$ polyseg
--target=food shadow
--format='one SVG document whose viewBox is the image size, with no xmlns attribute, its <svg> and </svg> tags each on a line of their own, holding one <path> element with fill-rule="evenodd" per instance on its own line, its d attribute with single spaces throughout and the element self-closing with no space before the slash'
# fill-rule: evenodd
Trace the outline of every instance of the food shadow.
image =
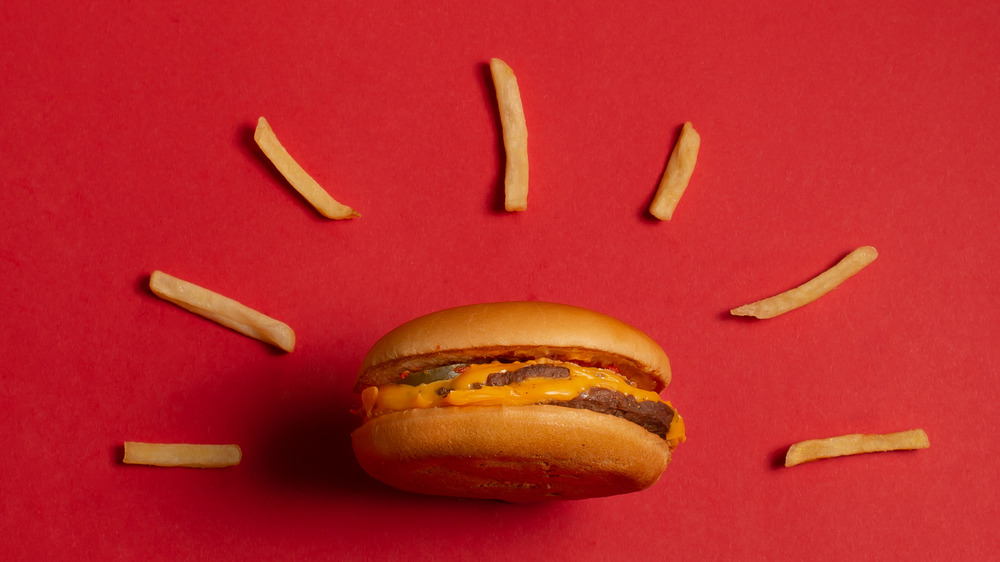
<svg viewBox="0 0 1000 562">
<path fill-rule="evenodd" d="M 260 406 L 260 415 L 253 420 L 254 434 L 260 436 L 253 445 L 257 458 L 248 464 L 264 486 L 276 492 L 342 495 L 377 493 L 379 486 L 358 466 L 353 454 L 350 435 L 360 420 L 351 410 L 357 406 L 350 402 L 351 389 L 320 389 L 303 387 L 297 391 L 279 391 L 270 404 Z"/>
</svg>

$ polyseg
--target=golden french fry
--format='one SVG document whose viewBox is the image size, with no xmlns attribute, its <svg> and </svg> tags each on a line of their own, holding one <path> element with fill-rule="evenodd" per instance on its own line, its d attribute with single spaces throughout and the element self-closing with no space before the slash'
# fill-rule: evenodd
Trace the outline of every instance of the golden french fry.
<svg viewBox="0 0 1000 562">
<path fill-rule="evenodd" d="M 649 212 L 656 218 L 669 221 L 680 199 L 687 187 L 695 167 L 700 146 L 700 136 L 695 130 L 690 122 L 686 122 L 683 127 L 670 155 L 663 175 L 659 184 L 657 191 L 649 208 Z"/>
<path fill-rule="evenodd" d="M 236 301 L 191 283 L 169 275 L 160 271 L 153 271 L 149 284 L 151 291 L 159 297 L 238 332 L 278 347 L 288 352 L 294 351 L 295 333 L 288 325 L 267 316 Z"/>
<path fill-rule="evenodd" d="M 235 466 L 240 463 L 242 456 L 240 446 L 232 444 L 220 445 L 198 444 L 176 444 L 131 442 L 125 441 L 123 463 L 169 467 L 210 468 L 218 468 Z"/>
<path fill-rule="evenodd" d="M 502 60 L 493 57 L 490 62 L 490 68 L 496 91 L 506 154 L 505 184 L 505 210 L 510 211 L 524 211 L 527 205 L 528 181 L 527 129 L 517 81 L 512 69 Z"/>
<path fill-rule="evenodd" d="M 836 437 L 803 441 L 792 445 L 786 453 L 785 466 L 789 467 L 799 464 L 825 458 L 866 453 L 899 450 L 921 449 L 929 447 L 929 441 L 925 432 L 921 428 L 907 431 L 885 434 L 853 434 Z"/>
<path fill-rule="evenodd" d="M 864 246 L 853 251 L 832 267 L 802 285 L 771 297 L 732 309 L 731 314 L 737 316 L 751 316 L 761 319 L 771 318 L 798 308 L 816 300 L 832 290 L 876 259 L 878 254 L 874 247 Z"/>
<path fill-rule="evenodd" d="M 264 117 L 260 117 L 255 131 L 254 138 L 259 147 L 291 185 L 311 204 L 325 217 L 338 220 L 361 217 L 359 213 L 352 208 L 338 202 L 311 177 L 289 154 L 279 141 Z"/>
</svg>

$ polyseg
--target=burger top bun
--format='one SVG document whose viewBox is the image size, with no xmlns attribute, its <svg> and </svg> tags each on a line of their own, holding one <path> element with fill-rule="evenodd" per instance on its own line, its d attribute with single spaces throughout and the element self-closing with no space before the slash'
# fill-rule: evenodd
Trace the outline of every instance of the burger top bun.
<svg viewBox="0 0 1000 562">
<path fill-rule="evenodd" d="M 498 359 L 519 360 L 543 357 L 589 364 L 616 367 L 639 388 L 659 392 L 671 381 L 668 357 L 656 342 L 637 329 L 615 318 L 583 308 L 561 304 L 541 302 L 500 302 L 456 307 L 429 314 L 410 321 L 391 331 L 376 342 L 363 360 L 355 390 L 395 382 L 402 371 L 418 371 L 448 364 Z"/>
</svg>

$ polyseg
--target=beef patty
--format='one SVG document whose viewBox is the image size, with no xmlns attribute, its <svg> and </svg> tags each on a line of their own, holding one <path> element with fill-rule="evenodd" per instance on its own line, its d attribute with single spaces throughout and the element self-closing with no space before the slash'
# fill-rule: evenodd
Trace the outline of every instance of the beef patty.
<svg viewBox="0 0 1000 562">
<path fill-rule="evenodd" d="M 674 415 L 673 409 L 664 402 L 651 400 L 639 401 L 633 396 L 609 389 L 595 387 L 568 401 L 554 402 L 554 405 L 590 410 L 623 418 L 639 425 L 662 438 L 666 437 Z"/>
<path fill-rule="evenodd" d="M 605 388 L 593 387 L 569 401 L 558 401 L 550 403 L 554 405 L 589 410 L 622 418 L 639 425 L 664 439 L 669 429 L 674 415 L 673 409 L 664 402 L 651 400 L 639 401 L 633 396 Z M 490 374 L 487 379 L 486 386 L 503 386 L 533 378 L 567 378 L 571 375 L 566 367 L 542 364 L 535 364 L 515 370 Z"/>
</svg>

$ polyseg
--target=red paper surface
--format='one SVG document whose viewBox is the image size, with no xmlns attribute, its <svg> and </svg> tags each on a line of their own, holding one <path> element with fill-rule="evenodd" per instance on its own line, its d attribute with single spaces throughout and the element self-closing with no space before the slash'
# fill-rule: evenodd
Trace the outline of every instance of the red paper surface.
<svg viewBox="0 0 1000 562">
<path fill-rule="evenodd" d="M 934 3 L 536 2 L 278 2 L 62 3 L 12 0 L 0 6 L 3 133 L 0 137 L 0 312 L 1 316 L 0 559 L 211 560 L 357 559 L 647 559 L 704 560 L 979 559 L 996 555 L 999 477 L 993 449 L 1000 354 L 998 239 L 1000 124 L 1000 10 L 994 2 Z M 384 332 L 415 316 L 455 304 L 508 299 L 550 300 L 585 306 L 622 318 L 659 340 L 673 361 L 673 382 L 664 394 L 685 416 L 689 437 L 658 484 L 642 493 L 576 502 L 520 506 L 402 494 L 371 480 L 356 465 L 350 450 L 352 383 L 366 348 Z M 158 269 L 210 288 L 289 323 L 297 332 L 298 348 L 287 355 L 165 303 L 147 291 L 148 275 Z M 488 58 L 507 60 L 518 76 L 530 136 L 531 188 L 527 212 L 508 215 L 499 206 L 504 159 Z M 879 260 L 817 303 L 768 321 L 733 319 L 728 309 L 797 286 L 863 244 L 879 248 Z M 788 445 L 804 438 L 918 428 L 928 431 L 930 449 L 828 460 L 786 469 L 779 464 Z M 282 180 L 252 142 L 253 125 L 262 114 L 304 169 L 363 218 L 339 223 L 322 218 Z M 243 464 L 224 470 L 162 469 L 119 464 L 125 440 L 241 444 Z M 703 138 L 696 171 L 671 223 L 654 221 L 645 211 L 683 122 L 691 121 Z"/>
</svg>

